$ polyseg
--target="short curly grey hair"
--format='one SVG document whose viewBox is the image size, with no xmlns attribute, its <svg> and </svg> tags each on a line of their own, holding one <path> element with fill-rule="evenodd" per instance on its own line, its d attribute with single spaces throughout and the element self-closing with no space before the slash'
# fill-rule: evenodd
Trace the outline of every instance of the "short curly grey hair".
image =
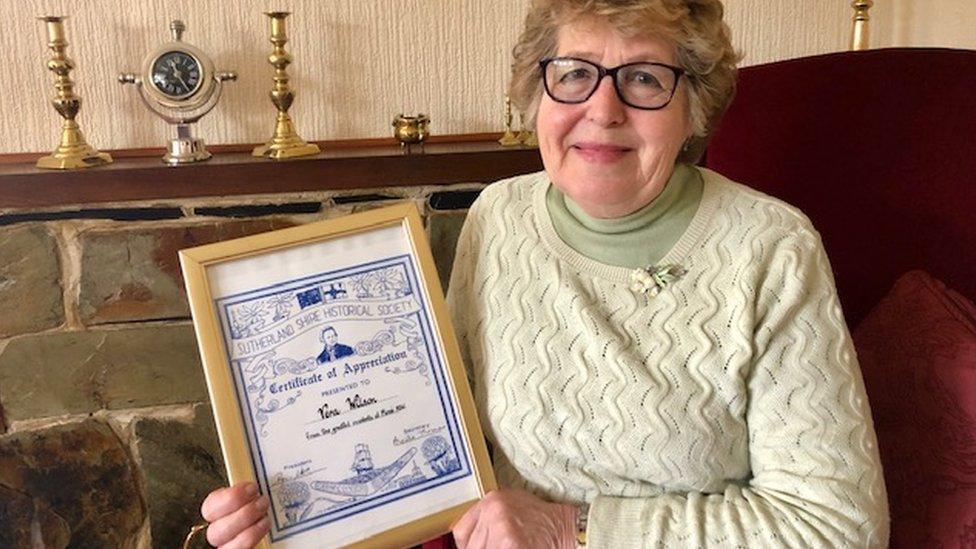
<svg viewBox="0 0 976 549">
<path fill-rule="evenodd" d="M 543 90 L 539 60 L 556 54 L 556 38 L 560 26 L 587 17 L 603 18 L 625 36 L 650 36 L 664 38 L 675 46 L 677 64 L 686 70 L 689 84 L 690 115 L 695 134 L 677 160 L 687 162 L 697 162 L 709 138 L 734 96 L 737 72 L 736 65 L 740 57 L 731 44 L 730 30 L 723 20 L 724 10 L 721 0 L 533 0 L 519 40 L 513 50 L 514 61 L 509 92 L 513 104 L 524 113 L 530 124 L 534 125 Z"/>
</svg>

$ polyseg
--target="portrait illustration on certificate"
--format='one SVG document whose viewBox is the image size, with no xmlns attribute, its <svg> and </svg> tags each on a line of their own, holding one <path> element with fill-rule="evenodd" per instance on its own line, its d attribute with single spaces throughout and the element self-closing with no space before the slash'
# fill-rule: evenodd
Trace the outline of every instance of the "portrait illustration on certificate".
<svg viewBox="0 0 976 549">
<path fill-rule="evenodd" d="M 255 483 L 270 497 L 271 544 L 276 547 L 308 547 L 350 544 L 483 496 L 484 471 L 479 469 L 459 407 L 456 370 L 452 377 L 443 340 L 434 312 L 429 288 L 408 231 L 400 224 L 216 263 L 207 269 L 210 302 L 220 336 L 223 358 Z"/>
</svg>

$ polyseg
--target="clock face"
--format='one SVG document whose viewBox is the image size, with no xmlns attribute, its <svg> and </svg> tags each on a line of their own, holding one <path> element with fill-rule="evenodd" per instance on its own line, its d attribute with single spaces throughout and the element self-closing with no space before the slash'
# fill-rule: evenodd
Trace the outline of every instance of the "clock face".
<svg viewBox="0 0 976 549">
<path fill-rule="evenodd" d="M 201 68 L 197 59 L 185 52 L 179 51 L 169 51 L 160 56 L 153 62 L 151 72 L 151 80 L 154 87 L 162 93 L 172 98 L 184 98 L 194 93 L 201 85 Z"/>
</svg>

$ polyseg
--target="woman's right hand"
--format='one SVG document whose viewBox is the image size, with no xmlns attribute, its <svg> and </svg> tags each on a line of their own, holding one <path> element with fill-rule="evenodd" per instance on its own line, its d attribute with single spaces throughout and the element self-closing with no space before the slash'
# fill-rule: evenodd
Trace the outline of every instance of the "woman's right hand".
<svg viewBox="0 0 976 549">
<path fill-rule="evenodd" d="M 258 487 L 253 483 L 247 482 L 213 491 L 206 498 L 201 507 L 201 515 L 209 523 L 206 536 L 209 543 L 214 546 L 227 549 L 252 548 L 270 531 L 270 520 L 267 515 L 269 503 L 266 496 L 259 496 Z"/>
</svg>

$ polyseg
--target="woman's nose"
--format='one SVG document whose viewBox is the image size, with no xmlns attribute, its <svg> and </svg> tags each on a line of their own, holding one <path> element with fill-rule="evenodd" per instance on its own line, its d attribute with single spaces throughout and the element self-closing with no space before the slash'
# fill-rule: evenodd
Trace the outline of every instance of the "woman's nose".
<svg viewBox="0 0 976 549">
<path fill-rule="evenodd" d="M 587 118 L 601 125 L 610 126 L 622 123 L 626 116 L 626 106 L 621 100 L 616 91 L 612 77 L 603 78 L 591 97 L 586 101 L 587 111 Z"/>
</svg>

